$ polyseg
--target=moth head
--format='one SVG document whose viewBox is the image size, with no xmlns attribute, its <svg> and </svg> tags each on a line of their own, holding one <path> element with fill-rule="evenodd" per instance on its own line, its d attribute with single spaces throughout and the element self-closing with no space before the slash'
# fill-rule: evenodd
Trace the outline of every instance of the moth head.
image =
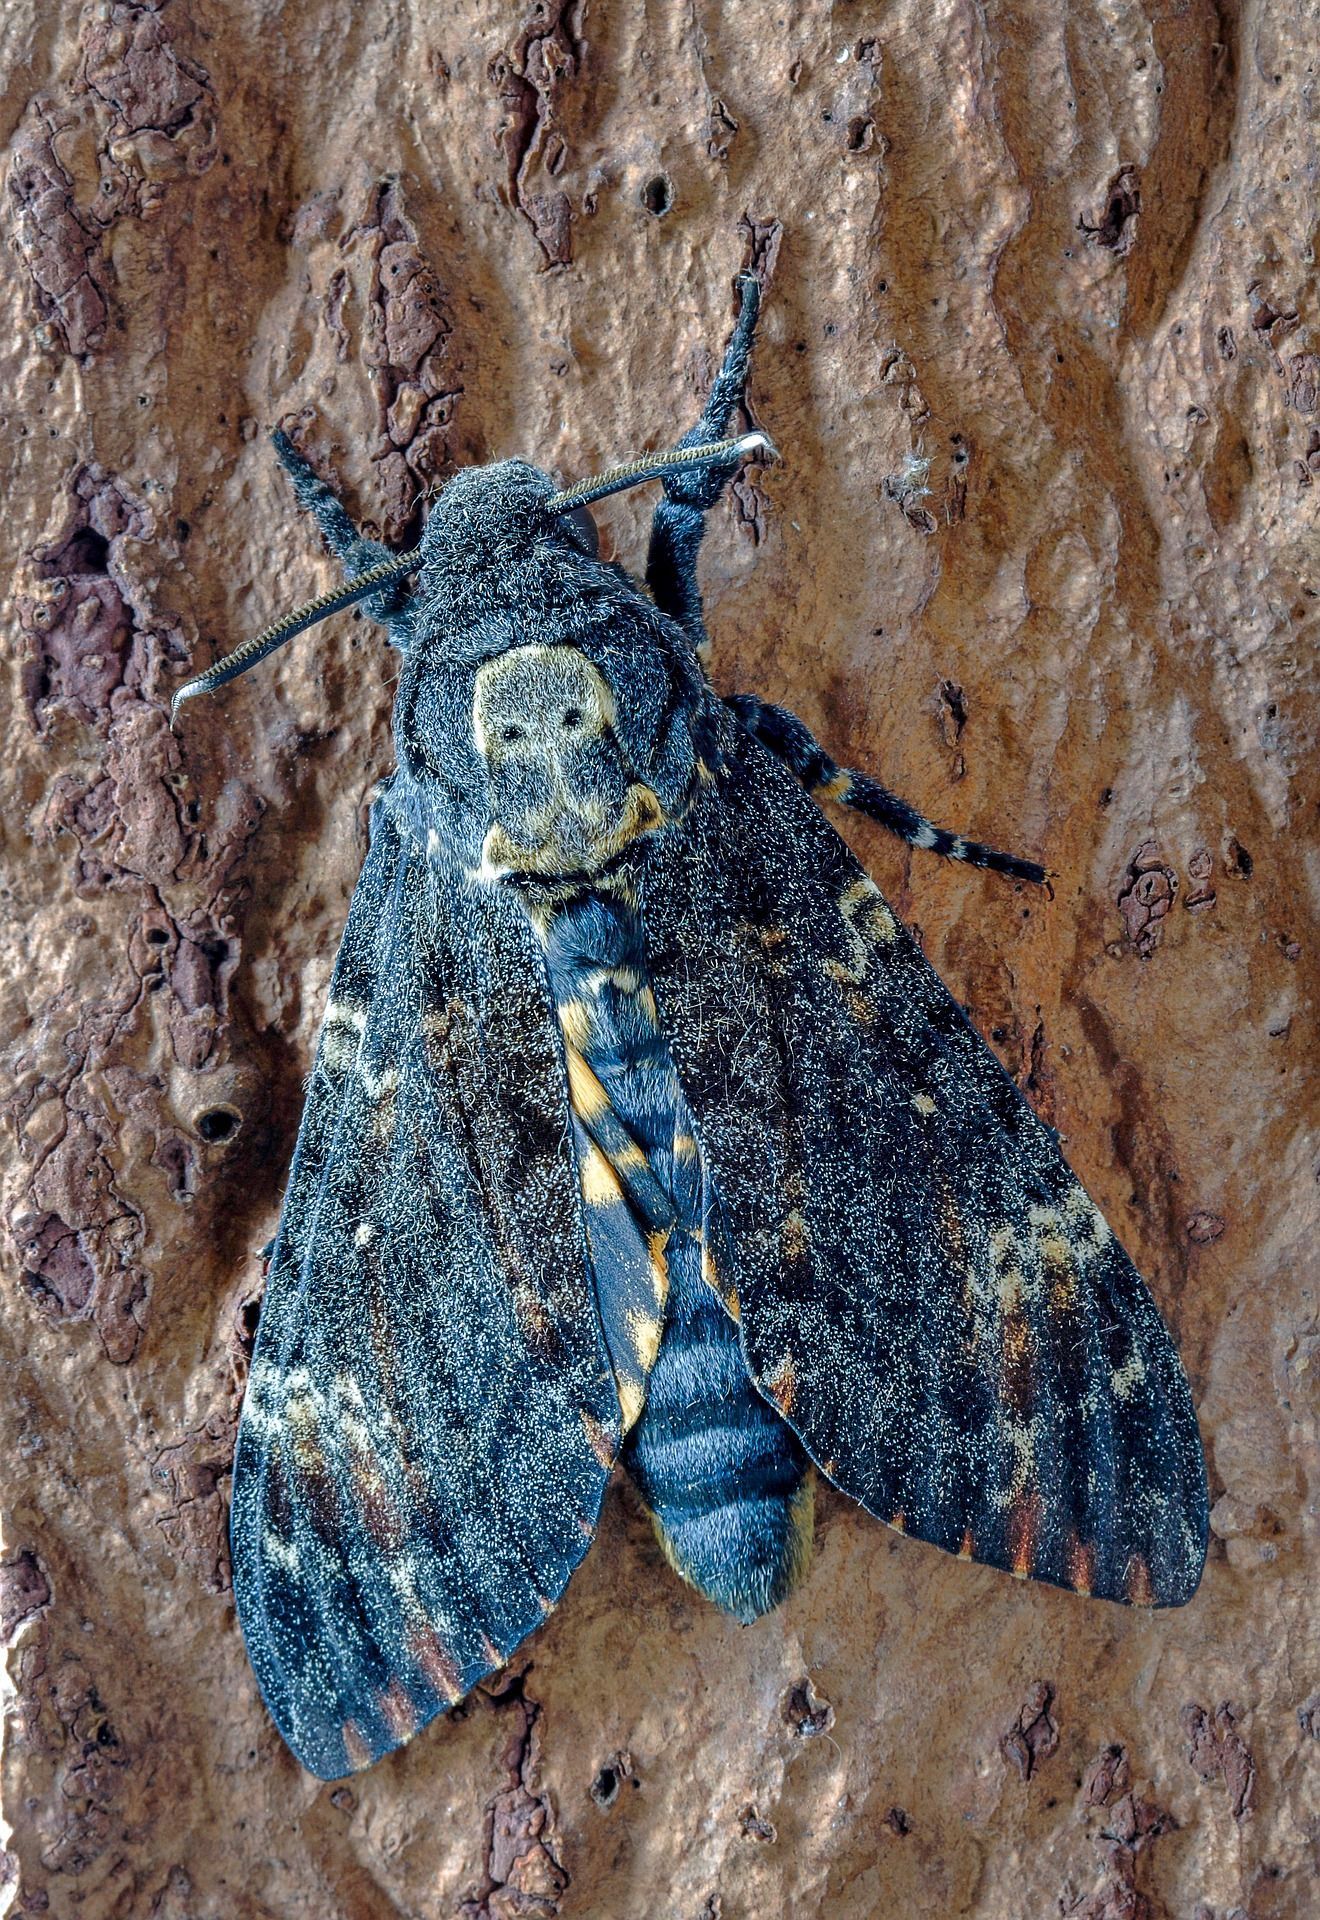
<svg viewBox="0 0 1320 1920">
<path fill-rule="evenodd" d="M 525 460 L 515 458 L 459 471 L 449 479 L 432 503 L 417 552 L 417 595 L 448 612 L 466 608 L 479 611 L 483 600 L 499 599 L 529 565 L 541 565 L 554 553 L 571 563 L 573 557 L 597 557 L 599 546 L 597 530 L 586 504 L 562 507 L 563 496 L 551 476 Z"/>
<path fill-rule="evenodd" d="M 177 691 L 172 708 L 239 675 L 300 632 L 359 600 L 371 600 L 404 653 L 394 714 L 396 743 L 416 829 L 427 845 L 483 881 L 599 871 L 683 809 L 699 770 L 692 723 L 702 701 L 704 681 L 687 637 L 616 564 L 602 562 L 590 505 L 609 494 L 695 466 L 734 465 L 769 442 L 756 433 L 640 456 L 566 489 L 529 462 L 515 459 L 463 470 L 448 482 L 432 505 L 419 545 L 280 620 Z M 315 477 L 283 442 L 301 497 L 321 514 Z"/>
<path fill-rule="evenodd" d="M 599 549 L 596 531 L 588 509 L 593 500 L 699 464 L 737 464 L 755 449 L 773 450 L 764 433 L 756 432 L 738 438 L 676 448 L 638 457 L 567 489 L 557 489 L 550 477 L 523 460 L 512 460 L 462 472 L 447 484 L 430 512 L 420 546 L 378 565 L 272 623 L 176 690 L 171 703 L 171 726 L 182 703 L 227 684 L 302 632 L 358 602 L 374 599 L 382 605 L 412 577 L 422 574 L 439 601 L 447 597 L 476 560 L 488 578 L 503 560 L 515 559 L 547 540 L 594 558 Z M 300 467 L 314 490 L 328 497 L 341 523 L 347 524 L 341 508 L 279 432 L 274 437 L 288 463 Z"/>
</svg>

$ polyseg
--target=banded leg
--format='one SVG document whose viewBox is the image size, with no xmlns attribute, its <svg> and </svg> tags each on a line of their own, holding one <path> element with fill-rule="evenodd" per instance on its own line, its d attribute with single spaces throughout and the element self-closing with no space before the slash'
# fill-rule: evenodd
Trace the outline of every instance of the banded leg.
<svg viewBox="0 0 1320 1920">
<path fill-rule="evenodd" d="M 799 781 L 817 800 L 834 800 L 870 817 L 911 846 L 1036 884 L 1048 885 L 1047 870 L 1039 864 L 968 839 L 932 824 L 905 801 L 865 773 L 840 768 L 801 721 L 789 711 L 749 695 L 733 695 L 725 702 L 749 733 L 784 762 Z"/>
<path fill-rule="evenodd" d="M 727 467 L 698 467 L 664 480 L 664 495 L 653 516 L 645 580 L 657 605 L 682 625 L 703 661 L 709 648 L 696 576 L 697 555 L 705 529 L 705 513 L 715 504 L 733 472 Z M 752 344 L 760 305 L 760 287 L 753 275 L 743 275 L 739 281 L 741 304 L 737 323 L 699 421 L 676 443 L 680 449 L 723 437 L 744 396 Z"/>
<path fill-rule="evenodd" d="M 383 544 L 360 535 L 336 494 L 316 473 L 282 430 L 276 430 L 270 435 L 277 454 L 290 477 L 298 505 L 313 516 L 330 549 L 342 565 L 350 582 L 379 565 L 399 557 Z M 410 634 L 405 612 L 411 595 L 410 583 L 404 579 L 361 603 L 371 617 L 389 626 L 393 644 L 405 649 Z"/>
</svg>

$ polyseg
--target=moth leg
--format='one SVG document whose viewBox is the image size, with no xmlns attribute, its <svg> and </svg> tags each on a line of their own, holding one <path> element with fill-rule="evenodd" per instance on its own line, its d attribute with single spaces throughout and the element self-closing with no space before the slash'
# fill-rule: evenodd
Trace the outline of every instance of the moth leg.
<svg viewBox="0 0 1320 1920">
<path fill-rule="evenodd" d="M 705 529 L 705 514 L 717 501 L 734 470 L 725 465 L 697 466 L 664 479 L 664 495 L 653 516 L 645 579 L 656 605 L 682 625 L 703 661 L 709 648 L 696 576 L 697 555 Z M 743 404 L 752 344 L 760 306 L 760 285 L 752 274 L 744 274 L 738 280 L 741 302 L 738 320 L 700 419 L 676 444 L 680 449 L 722 438 L 735 411 Z"/>
<path fill-rule="evenodd" d="M 733 695 L 725 702 L 749 733 L 784 762 L 804 787 L 818 800 L 830 799 L 866 814 L 911 846 L 1033 883 L 1048 885 L 1047 870 L 1039 864 L 968 839 L 931 824 L 907 802 L 864 773 L 840 768 L 801 721 L 789 711 L 749 695 Z"/>
<path fill-rule="evenodd" d="M 360 535 L 335 492 L 317 474 L 283 431 L 276 429 L 271 436 L 276 453 L 290 477 L 298 505 L 313 516 L 334 556 L 340 561 L 350 582 L 379 565 L 399 557 L 382 543 Z M 406 646 L 406 623 L 401 618 L 411 593 L 407 580 L 391 585 L 361 603 L 370 616 L 390 626 L 393 643 Z"/>
</svg>

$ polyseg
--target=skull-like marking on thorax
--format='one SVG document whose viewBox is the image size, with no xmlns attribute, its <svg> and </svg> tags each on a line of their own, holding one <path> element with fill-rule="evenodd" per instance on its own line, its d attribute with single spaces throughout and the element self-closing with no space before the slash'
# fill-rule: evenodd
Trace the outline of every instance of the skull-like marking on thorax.
<svg viewBox="0 0 1320 1920">
<path fill-rule="evenodd" d="M 626 764 L 615 730 L 613 692 L 596 665 L 569 645 L 516 647 L 485 663 L 475 677 L 472 714 L 473 736 L 488 769 L 496 821 L 484 838 L 480 876 L 491 881 L 511 872 L 543 875 L 597 872 L 637 836 L 662 827 L 665 813 L 655 793 Z"/>
</svg>

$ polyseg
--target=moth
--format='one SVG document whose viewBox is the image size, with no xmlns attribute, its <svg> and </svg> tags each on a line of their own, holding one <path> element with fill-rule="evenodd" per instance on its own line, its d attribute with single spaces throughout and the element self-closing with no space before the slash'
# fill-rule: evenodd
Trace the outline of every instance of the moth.
<svg viewBox="0 0 1320 1920">
<path fill-rule="evenodd" d="M 726 436 L 743 402 L 760 289 L 744 276 L 737 325 L 699 421 L 675 446 L 567 488 L 519 458 L 458 472 L 431 504 L 419 546 L 401 556 L 358 534 L 337 498 L 281 434 L 278 453 L 346 574 L 346 585 L 282 620 L 179 689 L 174 705 L 221 685 L 319 618 L 360 600 L 402 655 L 393 719 L 397 769 L 382 780 L 330 990 L 266 1285 L 234 1461 L 231 1536 L 237 1610 L 263 1696 L 290 1749 L 317 1776 L 342 1777 L 397 1747 L 506 1661 L 553 1608 L 589 1547 L 615 1463 L 631 1474 L 676 1572 L 742 1622 L 780 1603 L 808 1566 L 816 1472 L 889 1526 L 961 1557 L 1114 1601 L 1179 1606 L 1198 1586 L 1207 1540 L 1206 1472 L 1187 1380 L 1149 1291 L 1058 1148 L 823 814 L 822 800 L 861 809 L 909 843 L 1030 884 L 1043 868 L 939 829 L 867 775 L 841 770 L 798 719 L 773 704 L 713 691 L 696 565 L 707 512 L 764 435 Z M 659 478 L 644 586 L 599 556 L 591 502 Z"/>
</svg>

